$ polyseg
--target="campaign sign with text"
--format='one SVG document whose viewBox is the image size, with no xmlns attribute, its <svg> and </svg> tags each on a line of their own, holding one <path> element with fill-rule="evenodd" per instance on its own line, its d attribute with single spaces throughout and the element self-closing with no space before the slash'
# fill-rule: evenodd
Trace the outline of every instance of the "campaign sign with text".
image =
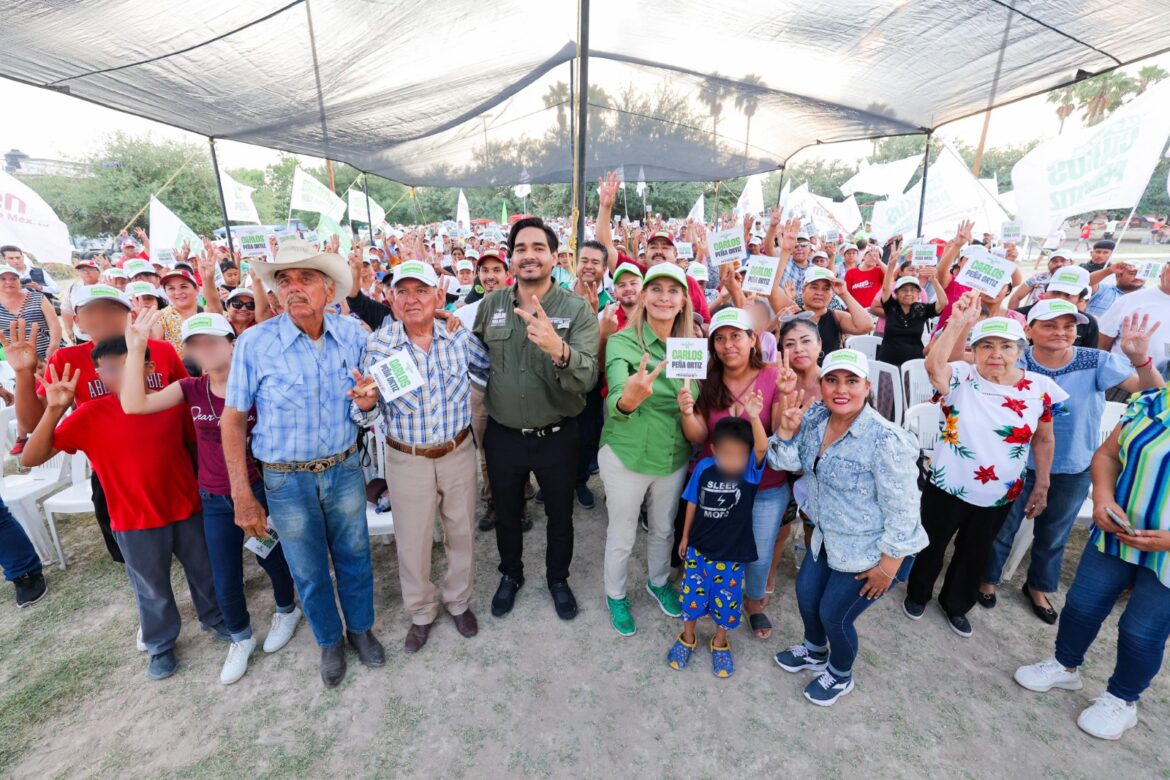
<svg viewBox="0 0 1170 780">
<path fill-rule="evenodd" d="M 242 257 L 269 257 L 269 247 L 264 233 L 246 232 L 233 236 L 240 248 L 240 253 Z"/>
<path fill-rule="evenodd" d="M 1020 244 L 1023 240 L 1023 227 L 1021 222 L 1017 221 L 1004 222 L 1001 228 L 1001 242 L 1005 244 L 1009 243 Z"/>
<path fill-rule="evenodd" d="M 708 245 L 714 265 L 723 265 L 745 259 L 747 255 L 742 229 L 738 227 L 734 227 L 719 231 L 708 231 Z"/>
<path fill-rule="evenodd" d="M 775 280 L 779 259 L 775 257 L 760 254 L 751 256 L 747 265 L 745 278 L 742 285 L 743 290 L 747 292 L 753 292 L 765 295 L 771 294 Z"/>
<path fill-rule="evenodd" d="M 972 247 L 967 250 L 967 260 L 961 271 L 955 279 L 956 283 L 993 297 L 997 295 L 1004 286 L 1010 282 L 1015 266 L 1010 260 L 992 255 L 980 247 Z"/>
<path fill-rule="evenodd" d="M 1147 281 L 1160 279 L 1159 278 L 1165 263 L 1158 261 L 1146 261 L 1139 264 L 1137 278 Z"/>
<path fill-rule="evenodd" d="M 666 357 L 668 364 L 666 370 L 666 377 L 676 379 L 706 379 L 708 357 L 707 346 L 707 340 L 699 338 L 667 338 Z"/>
<path fill-rule="evenodd" d="M 678 258 L 683 259 L 694 259 L 694 252 L 693 243 L 679 241 L 675 242 L 675 246 Z"/>
<path fill-rule="evenodd" d="M 388 402 L 414 390 L 423 384 L 423 380 L 413 359 L 406 350 L 402 349 L 371 365 L 370 373 L 377 385 L 382 400 Z"/>
<path fill-rule="evenodd" d="M 911 246 L 912 254 L 911 261 L 914 266 L 933 266 L 937 265 L 937 257 L 935 245 L 927 243 L 916 243 Z"/>
</svg>

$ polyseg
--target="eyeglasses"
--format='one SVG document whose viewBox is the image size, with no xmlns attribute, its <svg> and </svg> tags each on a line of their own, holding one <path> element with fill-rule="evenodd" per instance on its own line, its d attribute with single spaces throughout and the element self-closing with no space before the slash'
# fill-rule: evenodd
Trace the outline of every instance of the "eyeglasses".
<svg viewBox="0 0 1170 780">
<path fill-rule="evenodd" d="M 778 318 L 781 323 L 787 323 L 796 320 L 810 320 L 816 315 L 811 311 L 802 311 L 795 314 L 783 315 Z"/>
<path fill-rule="evenodd" d="M 250 311 L 255 311 L 255 302 L 244 301 L 239 299 L 234 299 L 227 304 L 232 308 L 237 309 L 243 309 L 245 308 Z"/>
</svg>

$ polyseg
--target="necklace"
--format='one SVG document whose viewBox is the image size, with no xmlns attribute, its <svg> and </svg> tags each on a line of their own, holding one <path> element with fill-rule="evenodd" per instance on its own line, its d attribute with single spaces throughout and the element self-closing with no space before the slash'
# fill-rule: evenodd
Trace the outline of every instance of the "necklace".
<svg viewBox="0 0 1170 780">
<path fill-rule="evenodd" d="M 211 390 L 211 379 L 208 375 L 208 380 L 205 387 L 208 404 L 208 411 L 215 421 L 217 425 L 220 425 L 220 416 L 214 409 Z"/>
</svg>

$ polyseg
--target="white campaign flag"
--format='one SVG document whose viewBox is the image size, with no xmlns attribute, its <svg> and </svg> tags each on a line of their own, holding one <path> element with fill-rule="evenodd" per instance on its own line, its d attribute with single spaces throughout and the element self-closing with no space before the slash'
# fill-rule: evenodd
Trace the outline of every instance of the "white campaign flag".
<svg viewBox="0 0 1170 780">
<path fill-rule="evenodd" d="M 253 188 L 239 183 L 221 169 L 220 174 L 227 214 L 229 221 L 259 224 L 260 220 L 252 198 Z"/>
<path fill-rule="evenodd" d="M 758 214 L 764 211 L 764 205 L 762 189 L 763 174 L 755 174 L 748 177 L 743 191 L 736 204 L 735 213 L 742 217 Z"/>
<path fill-rule="evenodd" d="M 850 195 L 846 200 L 839 202 L 819 196 L 815 196 L 820 203 L 830 214 L 844 232 L 850 233 L 862 224 L 862 216 L 854 195 Z"/>
<path fill-rule="evenodd" d="M 520 183 L 514 186 L 512 190 L 516 197 L 525 198 L 531 193 L 530 176 L 526 168 L 521 171 Z"/>
<path fill-rule="evenodd" d="M 893 197 L 901 194 L 922 161 L 921 154 L 887 163 L 871 164 L 862 161 L 860 171 L 840 186 L 842 193 L 848 196 L 860 192 Z"/>
<path fill-rule="evenodd" d="M 646 185 L 644 170 L 644 167 L 640 166 L 636 190 L 638 195 L 641 196 L 645 193 Z"/>
<path fill-rule="evenodd" d="M 351 188 L 348 193 L 348 205 L 350 222 L 360 222 L 377 226 L 385 220 L 385 210 L 371 198 L 369 198 L 369 208 L 373 213 L 372 220 L 367 213 L 367 198 L 364 190 L 360 191 L 355 188 Z"/>
<path fill-rule="evenodd" d="M 624 166 L 619 166 L 617 170 L 617 176 L 619 183 L 619 188 L 624 190 L 625 186 Z"/>
<path fill-rule="evenodd" d="M 703 194 L 701 194 L 693 206 L 688 215 L 687 220 L 693 220 L 700 224 L 705 224 L 705 198 Z"/>
<path fill-rule="evenodd" d="M 72 249 L 67 228 L 50 207 L 37 193 L 22 182 L 0 169 L 0 244 L 13 244 L 34 257 L 38 264 L 70 262 Z"/>
<path fill-rule="evenodd" d="M 1166 108 L 1170 95 L 1170 79 L 1155 85 L 1099 123 L 1044 142 L 1026 155 L 1013 167 L 1011 176 L 1019 210 L 1018 216 L 1027 235 L 1044 236 L 1056 229 L 1065 217 L 1099 209 L 1128 208 L 1137 204 L 1144 192 L 1170 133 L 1170 111 Z"/>
<path fill-rule="evenodd" d="M 785 220 L 792 218 L 788 213 L 788 203 L 790 199 L 790 181 L 785 181 L 778 196 L 778 205 L 781 211 L 781 218 Z"/>
<path fill-rule="evenodd" d="M 299 167 L 295 169 L 290 202 L 290 208 L 299 210 L 316 212 L 327 216 L 334 221 L 340 221 L 345 212 L 346 203 L 334 193 L 325 185 L 306 173 Z"/>
<path fill-rule="evenodd" d="M 470 228 L 470 219 L 468 203 L 462 189 L 460 189 L 458 195 L 456 221 L 460 227 L 466 230 Z"/>
<path fill-rule="evenodd" d="M 850 232 L 860 224 L 861 216 L 854 199 L 838 203 L 810 192 L 806 182 L 790 192 L 781 193 L 783 219 L 800 218 L 803 227 L 810 224 L 814 230 L 823 231 L 833 229 Z"/>
<path fill-rule="evenodd" d="M 974 234 L 985 232 L 997 234 L 1009 217 L 997 198 L 993 197 L 971 172 L 957 152 L 947 143 L 929 168 L 926 196 L 926 208 L 921 235 L 927 237 L 952 235 L 958 223 L 965 219 L 975 220 Z M 909 237 L 918 235 L 918 216 L 922 190 L 921 180 L 905 193 L 875 205 L 872 221 L 874 238 L 884 240 L 900 234 Z"/>
<path fill-rule="evenodd" d="M 175 250 L 179 249 L 185 241 L 193 253 L 200 250 L 202 239 L 193 231 L 174 213 L 152 195 L 149 204 L 149 234 L 151 259 L 169 266 L 175 262 Z"/>
</svg>

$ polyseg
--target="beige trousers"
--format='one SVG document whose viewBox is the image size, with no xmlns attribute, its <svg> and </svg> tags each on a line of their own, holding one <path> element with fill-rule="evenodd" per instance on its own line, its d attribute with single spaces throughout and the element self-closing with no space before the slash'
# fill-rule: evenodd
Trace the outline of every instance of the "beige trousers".
<svg viewBox="0 0 1170 780">
<path fill-rule="evenodd" d="M 461 614 L 469 608 L 473 581 L 473 543 L 476 496 L 476 450 L 469 437 L 450 453 L 435 459 L 412 455 L 387 447 L 387 480 L 392 506 L 400 584 L 405 607 L 416 625 L 428 625 L 437 618 L 439 609 L 436 588 L 431 579 L 433 534 L 436 510 L 440 516 L 448 567 L 442 578 L 440 599 L 451 615 Z"/>
<path fill-rule="evenodd" d="M 477 450 L 477 457 L 482 478 L 482 496 L 490 508 L 492 499 L 490 483 L 487 472 L 486 460 L 483 454 L 483 445 L 487 422 L 489 416 L 484 403 L 485 390 L 479 387 L 473 381 L 471 389 L 472 428 Z"/>
</svg>

